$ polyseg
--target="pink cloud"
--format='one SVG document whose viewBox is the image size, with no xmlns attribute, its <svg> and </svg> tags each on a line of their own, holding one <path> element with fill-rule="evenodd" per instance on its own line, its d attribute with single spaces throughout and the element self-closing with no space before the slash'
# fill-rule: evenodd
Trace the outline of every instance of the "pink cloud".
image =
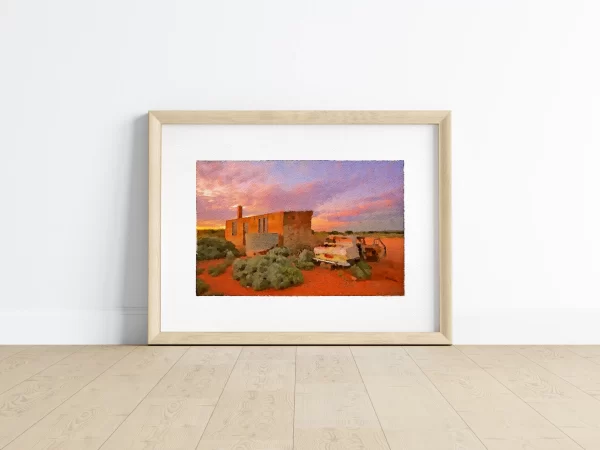
<svg viewBox="0 0 600 450">
<path fill-rule="evenodd" d="M 351 177 L 341 182 L 337 181 L 322 180 L 303 183 L 287 188 L 283 187 L 278 183 L 271 180 L 268 164 L 262 166 L 247 162 L 204 162 L 198 161 L 196 169 L 197 174 L 196 197 L 197 217 L 199 221 L 220 219 L 224 220 L 234 217 L 235 207 L 239 204 L 243 205 L 245 215 L 265 213 L 270 211 L 291 210 L 314 210 L 316 206 L 355 186 L 358 181 L 358 176 Z"/>
<path fill-rule="evenodd" d="M 276 162 L 216 161 L 198 161 L 196 165 L 197 180 L 196 193 L 197 225 L 203 227 L 211 227 L 235 216 L 236 205 L 243 204 L 245 216 L 284 210 L 314 210 L 313 226 L 315 230 L 348 228 L 361 224 L 367 227 L 365 220 L 373 218 L 387 219 L 403 217 L 403 187 L 395 188 L 381 194 L 367 195 L 374 190 L 372 186 L 365 186 L 365 172 L 352 170 L 344 172 L 339 176 L 328 172 L 322 178 L 310 179 L 312 165 L 296 162 L 294 168 L 299 176 L 292 184 L 277 178 L 277 171 L 273 169 Z M 348 196 L 348 192 L 356 191 L 356 187 L 362 187 L 366 195 Z M 344 164 L 337 162 L 333 167 L 338 171 Z"/>
</svg>

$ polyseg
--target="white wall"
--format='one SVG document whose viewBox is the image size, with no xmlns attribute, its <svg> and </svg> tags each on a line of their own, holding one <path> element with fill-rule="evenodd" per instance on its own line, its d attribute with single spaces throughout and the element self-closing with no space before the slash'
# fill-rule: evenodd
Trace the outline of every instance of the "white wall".
<svg viewBox="0 0 600 450">
<path fill-rule="evenodd" d="M 456 343 L 600 343 L 600 201 L 600 132 L 600 68 L 598 54 L 600 5 L 594 1 L 379 1 L 151 1 L 3 0 L 0 7 L 0 206 L 0 343 L 105 343 L 145 341 L 147 230 L 147 109 L 449 109 L 453 110 L 454 242 L 454 318 Z"/>
</svg>

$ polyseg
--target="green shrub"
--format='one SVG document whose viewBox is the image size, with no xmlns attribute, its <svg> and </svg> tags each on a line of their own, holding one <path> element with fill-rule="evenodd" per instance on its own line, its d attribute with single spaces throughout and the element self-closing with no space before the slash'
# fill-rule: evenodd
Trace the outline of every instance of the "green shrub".
<svg viewBox="0 0 600 450">
<path fill-rule="evenodd" d="M 196 281 L 196 296 L 201 296 L 208 292 L 209 288 L 209 285 L 199 278 L 197 278 Z"/>
<path fill-rule="evenodd" d="M 225 229 L 205 229 L 203 230 L 197 230 L 197 238 L 200 238 L 205 236 L 225 238 Z"/>
<path fill-rule="evenodd" d="M 218 259 L 226 257 L 229 251 L 232 253 L 234 257 L 239 256 L 239 252 L 236 248 L 234 244 L 224 239 L 216 237 L 202 237 L 197 240 L 197 253 L 196 260 L 207 260 Z"/>
<path fill-rule="evenodd" d="M 236 278 L 236 274 L 239 275 L 243 272 L 246 267 L 248 263 L 248 259 L 238 259 L 233 262 L 233 275 L 234 279 L 238 280 L 241 278 L 239 277 Z"/>
<path fill-rule="evenodd" d="M 253 290 L 258 291 L 266 289 L 270 287 L 270 283 L 267 279 L 264 273 L 258 273 L 253 277 L 251 286 Z"/>
<path fill-rule="evenodd" d="M 219 292 L 209 291 L 210 287 L 207 283 L 202 280 L 198 278 L 197 277 L 196 286 L 196 296 L 222 296 L 225 294 L 221 292 Z"/>
<path fill-rule="evenodd" d="M 312 262 L 315 256 L 314 252 L 311 250 L 305 249 L 300 252 L 300 253 L 298 257 L 298 260 L 302 262 Z"/>
<path fill-rule="evenodd" d="M 197 267 L 196 270 L 196 274 L 198 275 L 202 274 L 205 270 L 205 269 L 201 267 Z"/>
<path fill-rule="evenodd" d="M 235 257 L 231 251 L 228 251 L 227 254 L 226 259 L 222 262 L 214 266 L 211 266 L 208 270 L 209 275 L 215 277 L 220 275 L 224 273 L 228 267 L 232 265 L 235 259 Z"/>
<path fill-rule="evenodd" d="M 295 264 L 296 267 L 301 270 L 310 270 L 314 269 L 315 265 L 314 263 L 309 261 L 310 262 L 297 261 Z"/>
<path fill-rule="evenodd" d="M 267 252 L 267 255 L 279 256 L 286 257 L 290 256 L 291 252 L 290 251 L 287 247 L 275 247 L 273 248 Z"/>
<path fill-rule="evenodd" d="M 210 267 L 208 270 L 208 274 L 213 277 L 219 276 L 225 272 L 228 266 L 229 265 L 222 264 L 222 263 L 215 266 Z"/>
<path fill-rule="evenodd" d="M 363 280 L 370 279 L 372 274 L 372 270 L 371 266 L 364 261 L 359 261 L 358 263 L 350 267 L 350 273 L 359 280 Z"/>
<path fill-rule="evenodd" d="M 267 255 L 261 255 L 246 259 L 236 259 L 233 263 L 233 278 L 238 281 L 245 287 L 251 287 L 255 290 L 258 291 L 270 288 L 282 289 L 303 283 L 304 279 L 300 270 L 286 257 L 282 256 L 286 252 L 281 250 L 274 252 L 270 251 Z"/>
<path fill-rule="evenodd" d="M 301 270 L 312 270 L 315 266 L 313 259 L 315 255 L 312 250 L 305 249 L 300 252 L 298 258 L 294 262 L 296 267 Z"/>
</svg>

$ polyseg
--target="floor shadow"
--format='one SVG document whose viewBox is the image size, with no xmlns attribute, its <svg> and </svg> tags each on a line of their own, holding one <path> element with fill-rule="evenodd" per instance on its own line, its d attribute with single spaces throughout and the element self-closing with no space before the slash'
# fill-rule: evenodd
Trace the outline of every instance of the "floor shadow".
<svg viewBox="0 0 600 450">
<path fill-rule="evenodd" d="M 136 118 L 133 123 L 132 141 L 130 151 L 124 158 L 130 169 L 127 190 L 123 193 L 127 200 L 127 207 L 125 225 L 126 237 L 123 252 L 124 257 L 122 289 L 119 304 L 123 306 L 121 337 L 122 344 L 145 344 L 147 340 L 148 250 L 148 123 L 147 114 Z"/>
</svg>

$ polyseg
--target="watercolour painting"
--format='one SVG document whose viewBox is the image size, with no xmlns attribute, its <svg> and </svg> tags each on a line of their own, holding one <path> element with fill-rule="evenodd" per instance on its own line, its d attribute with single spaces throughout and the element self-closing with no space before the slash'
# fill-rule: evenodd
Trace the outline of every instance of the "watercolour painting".
<svg viewBox="0 0 600 450">
<path fill-rule="evenodd" d="M 196 161 L 196 295 L 256 296 L 403 296 L 405 287 L 404 252 L 404 161 L 281 160 L 277 161 Z"/>
</svg>

